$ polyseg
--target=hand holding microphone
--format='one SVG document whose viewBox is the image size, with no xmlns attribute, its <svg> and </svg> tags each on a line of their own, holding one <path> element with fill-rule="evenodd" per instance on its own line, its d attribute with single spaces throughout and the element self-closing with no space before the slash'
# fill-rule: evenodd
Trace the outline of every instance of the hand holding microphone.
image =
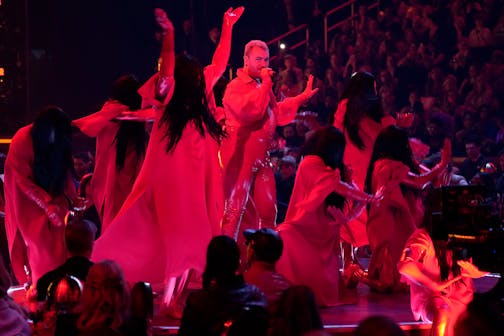
<svg viewBox="0 0 504 336">
<path fill-rule="evenodd" d="M 271 68 L 265 67 L 266 68 L 262 68 L 260 72 L 261 79 L 263 83 L 268 82 L 272 82 L 272 77 L 275 73 Z"/>
</svg>

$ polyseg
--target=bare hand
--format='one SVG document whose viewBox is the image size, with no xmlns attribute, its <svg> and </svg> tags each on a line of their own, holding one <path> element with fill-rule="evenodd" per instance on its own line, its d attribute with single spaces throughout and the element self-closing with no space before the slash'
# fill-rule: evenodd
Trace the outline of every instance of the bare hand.
<svg viewBox="0 0 504 336">
<path fill-rule="evenodd" d="M 174 27 L 172 23 L 168 17 L 167 16 L 165 11 L 159 8 L 155 8 L 155 17 L 157 22 L 161 28 L 162 28 L 163 32 L 174 31 Z"/>
<path fill-rule="evenodd" d="M 262 68 L 260 72 L 261 79 L 263 83 L 268 81 L 272 81 L 272 78 L 271 78 L 274 74 L 275 72 L 270 68 L 264 67 L 266 68 Z"/>
<path fill-rule="evenodd" d="M 313 89 L 313 84 L 314 76 L 312 75 L 310 75 L 308 79 L 307 84 L 305 89 L 301 95 L 303 99 L 305 102 L 310 99 L 313 95 L 317 93 L 319 89 L 317 88 Z"/>
<path fill-rule="evenodd" d="M 243 6 L 233 9 L 231 6 L 224 14 L 224 23 L 229 26 L 231 26 L 235 24 L 239 19 L 243 13 L 245 9 Z"/>
<path fill-rule="evenodd" d="M 461 275 L 465 277 L 476 278 L 480 278 L 490 273 L 488 272 L 480 271 L 477 267 L 470 262 L 468 261 L 459 260 L 457 263 L 460 266 L 461 270 Z"/>
</svg>

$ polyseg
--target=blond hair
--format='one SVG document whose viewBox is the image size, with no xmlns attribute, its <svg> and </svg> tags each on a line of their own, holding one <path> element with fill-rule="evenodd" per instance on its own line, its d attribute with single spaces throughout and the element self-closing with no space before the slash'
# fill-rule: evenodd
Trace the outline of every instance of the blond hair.
<svg viewBox="0 0 504 336">
<path fill-rule="evenodd" d="M 250 52 L 253 47 L 258 47 L 268 52 L 269 54 L 269 49 L 267 45 L 264 41 L 258 40 L 250 40 L 245 46 L 244 52 L 244 56 L 248 56 Z"/>
<path fill-rule="evenodd" d="M 115 329 L 124 324 L 129 308 L 129 292 L 121 268 L 116 262 L 110 260 L 107 260 L 94 264 L 90 269 L 87 277 L 85 283 L 80 305 L 78 309 L 80 315 L 77 324 L 77 326 L 80 331 L 93 329 L 103 327 L 108 327 Z"/>
</svg>

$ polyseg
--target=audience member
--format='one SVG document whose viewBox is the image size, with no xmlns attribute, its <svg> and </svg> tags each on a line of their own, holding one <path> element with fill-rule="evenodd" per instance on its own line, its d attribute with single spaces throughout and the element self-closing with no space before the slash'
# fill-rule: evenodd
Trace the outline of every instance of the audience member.
<svg viewBox="0 0 504 336">
<path fill-rule="evenodd" d="M 205 270 L 203 274 L 203 288 L 192 293 L 188 297 L 181 321 L 179 335 L 221 335 L 240 315 L 244 306 L 256 306 L 251 309 L 267 309 L 267 300 L 263 293 L 255 286 L 246 284 L 241 275 L 237 275 L 240 259 L 239 249 L 234 239 L 227 236 L 216 236 L 211 240 L 207 250 Z"/>
<path fill-rule="evenodd" d="M 26 314 L 13 300 L 8 294 L 7 292 L 11 284 L 11 280 L 3 261 L 0 257 L 0 334 L 4 336 L 28 336 L 33 334 L 28 324 Z"/>
<path fill-rule="evenodd" d="M 56 284 L 67 275 L 75 276 L 82 281 L 86 279 L 89 269 L 93 264 L 89 259 L 91 256 L 96 230 L 95 224 L 87 220 L 76 219 L 75 221 L 68 223 L 65 227 L 65 244 L 69 257 L 63 264 L 43 275 L 36 283 L 37 297 L 38 302 L 46 299 L 48 287 L 52 284 Z"/>
<path fill-rule="evenodd" d="M 406 335 L 397 323 L 388 317 L 380 315 L 376 315 L 368 317 L 361 321 L 353 333 L 354 336 L 404 336 Z"/>
<path fill-rule="evenodd" d="M 280 159 L 278 166 L 278 170 L 275 174 L 276 188 L 276 198 L 278 215 L 277 216 L 277 223 L 281 223 L 284 221 L 287 209 L 293 190 L 296 173 L 296 167 L 297 165 L 296 160 L 293 156 L 287 155 Z"/>
<path fill-rule="evenodd" d="M 129 335 L 127 326 L 127 322 L 129 311 L 129 291 L 122 272 L 118 264 L 113 261 L 106 260 L 97 263 L 90 268 L 85 283 L 80 305 L 76 308 L 79 315 L 77 322 L 77 327 L 80 336 L 115 335 Z"/>
<path fill-rule="evenodd" d="M 313 291 L 309 287 L 303 286 L 291 286 L 284 292 L 279 301 L 276 313 L 271 319 L 271 327 L 269 336 L 302 336 L 317 331 L 323 331 L 323 326 L 321 317 L 318 309 Z M 328 335 L 324 333 L 320 335 Z"/>
<path fill-rule="evenodd" d="M 471 181 L 474 176 L 481 170 L 488 161 L 488 160 L 485 156 L 481 154 L 481 145 L 480 140 L 476 137 L 470 137 L 465 142 L 465 147 L 467 156 L 462 163 L 460 167 L 460 171 L 461 175 L 465 177 L 467 181 Z"/>
<path fill-rule="evenodd" d="M 268 301 L 269 311 L 274 312 L 277 306 L 278 301 L 284 290 L 288 288 L 290 284 L 283 276 L 276 271 L 276 262 L 280 259 L 283 249 L 283 241 L 277 232 L 269 228 L 262 228 L 258 230 L 248 229 L 243 232 L 248 246 L 248 254 L 247 258 L 248 262 L 248 267 L 244 275 L 246 282 L 259 288 L 265 295 Z"/>
</svg>

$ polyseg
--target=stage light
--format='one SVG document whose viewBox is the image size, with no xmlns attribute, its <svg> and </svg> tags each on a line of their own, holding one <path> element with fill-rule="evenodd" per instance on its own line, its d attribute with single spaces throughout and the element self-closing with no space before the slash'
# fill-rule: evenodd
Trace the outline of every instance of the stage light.
<svg viewBox="0 0 504 336">
<path fill-rule="evenodd" d="M 0 67 L 0 77 L 3 77 L 5 74 L 5 68 L 4 67 Z"/>
<path fill-rule="evenodd" d="M 279 47 L 281 50 L 285 50 L 287 46 L 286 45 L 286 44 L 282 42 L 279 44 Z"/>
</svg>

